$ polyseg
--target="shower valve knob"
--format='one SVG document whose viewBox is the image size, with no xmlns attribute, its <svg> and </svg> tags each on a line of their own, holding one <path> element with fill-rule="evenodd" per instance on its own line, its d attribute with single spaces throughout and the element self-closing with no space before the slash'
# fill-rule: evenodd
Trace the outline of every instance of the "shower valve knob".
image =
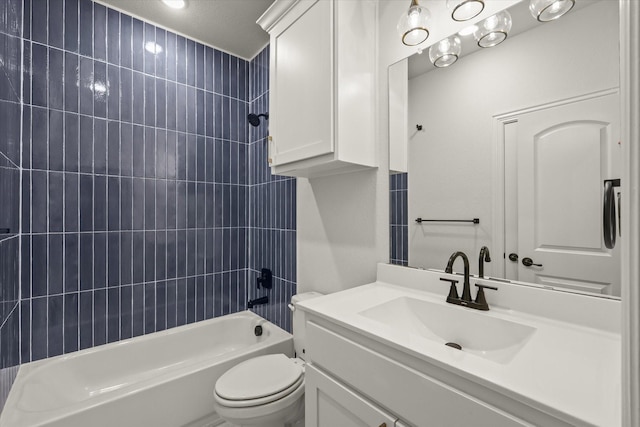
<svg viewBox="0 0 640 427">
<path fill-rule="evenodd" d="M 273 137 L 269 135 L 267 138 L 269 139 L 267 140 L 271 142 L 272 140 L 273 142 Z"/>
</svg>

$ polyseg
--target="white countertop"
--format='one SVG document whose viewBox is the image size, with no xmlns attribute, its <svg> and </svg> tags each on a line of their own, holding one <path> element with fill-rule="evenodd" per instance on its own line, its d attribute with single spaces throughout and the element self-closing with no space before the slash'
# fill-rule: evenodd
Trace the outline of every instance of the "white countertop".
<svg viewBox="0 0 640 427">
<path fill-rule="evenodd" d="M 620 302 L 615 300 L 563 293 L 490 281 L 482 282 L 499 287 L 499 291 L 485 291 L 491 310 L 480 314 L 521 324 L 537 329 L 511 360 L 501 363 L 447 347 L 435 341 L 364 316 L 359 313 L 395 299 L 406 297 L 465 310 L 471 309 L 445 303 L 449 285 L 438 279 L 451 276 L 428 271 L 381 265 L 376 282 L 303 302 L 298 306 L 304 310 L 458 375 L 516 399 L 528 405 L 575 424 L 612 427 L 621 425 L 621 336 L 615 325 L 619 324 Z"/>
</svg>

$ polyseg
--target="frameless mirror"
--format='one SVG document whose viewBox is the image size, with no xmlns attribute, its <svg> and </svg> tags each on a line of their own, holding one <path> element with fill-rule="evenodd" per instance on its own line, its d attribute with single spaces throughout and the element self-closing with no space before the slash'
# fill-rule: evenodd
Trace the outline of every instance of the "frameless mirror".
<svg viewBox="0 0 640 427">
<path fill-rule="evenodd" d="M 451 253 L 463 250 L 469 257 L 472 274 L 479 274 L 479 252 L 484 245 L 490 250 L 491 262 L 484 262 L 484 275 L 557 289 L 613 296 L 620 296 L 620 203 L 624 203 L 624 183 L 618 187 L 621 170 L 621 149 L 619 141 L 619 23 L 617 2 L 582 0 L 564 17 L 552 22 L 538 23 L 529 13 L 526 0 L 509 9 L 514 24 L 506 40 L 495 47 L 480 49 L 472 35 L 459 35 L 462 42 L 462 56 L 447 68 L 436 68 L 430 62 L 428 52 L 408 58 L 407 164 L 408 176 L 406 237 L 409 266 L 444 270 Z M 392 222 L 398 223 L 402 198 L 393 196 L 402 192 L 403 175 L 392 177 Z M 461 263 L 453 270 L 462 271 Z"/>
</svg>

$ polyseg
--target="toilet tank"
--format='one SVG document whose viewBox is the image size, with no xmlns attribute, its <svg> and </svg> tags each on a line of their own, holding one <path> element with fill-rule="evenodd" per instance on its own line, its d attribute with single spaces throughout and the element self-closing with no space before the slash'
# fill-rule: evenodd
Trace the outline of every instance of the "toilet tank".
<svg viewBox="0 0 640 427">
<path fill-rule="evenodd" d="M 317 292 L 307 292 L 298 294 L 292 296 L 291 301 L 290 308 L 292 311 L 292 326 L 294 346 L 295 356 L 304 360 L 305 358 L 304 350 L 306 341 L 305 340 L 305 313 L 301 310 L 297 309 L 297 304 L 303 301 L 324 295 Z"/>
</svg>

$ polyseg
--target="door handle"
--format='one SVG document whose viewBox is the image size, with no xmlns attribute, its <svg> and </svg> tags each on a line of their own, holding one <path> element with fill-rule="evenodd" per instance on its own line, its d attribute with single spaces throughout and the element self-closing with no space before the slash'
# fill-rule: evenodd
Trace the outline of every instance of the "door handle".
<svg viewBox="0 0 640 427">
<path fill-rule="evenodd" d="M 514 253 L 510 253 L 508 257 L 510 261 L 517 262 L 518 260 L 518 254 Z"/>
<path fill-rule="evenodd" d="M 616 244 L 616 231 L 617 226 L 616 221 L 616 209 L 614 197 L 614 188 L 620 187 L 620 179 L 604 180 L 603 220 L 603 235 L 605 247 L 612 250 Z M 618 204 L 620 204 L 620 199 L 618 196 Z M 620 210 L 618 206 L 618 215 L 620 214 Z"/>
<path fill-rule="evenodd" d="M 528 257 L 526 257 L 522 259 L 522 264 L 527 267 L 535 266 L 540 267 L 544 266 L 543 265 L 534 263 L 532 259 Z"/>
</svg>

